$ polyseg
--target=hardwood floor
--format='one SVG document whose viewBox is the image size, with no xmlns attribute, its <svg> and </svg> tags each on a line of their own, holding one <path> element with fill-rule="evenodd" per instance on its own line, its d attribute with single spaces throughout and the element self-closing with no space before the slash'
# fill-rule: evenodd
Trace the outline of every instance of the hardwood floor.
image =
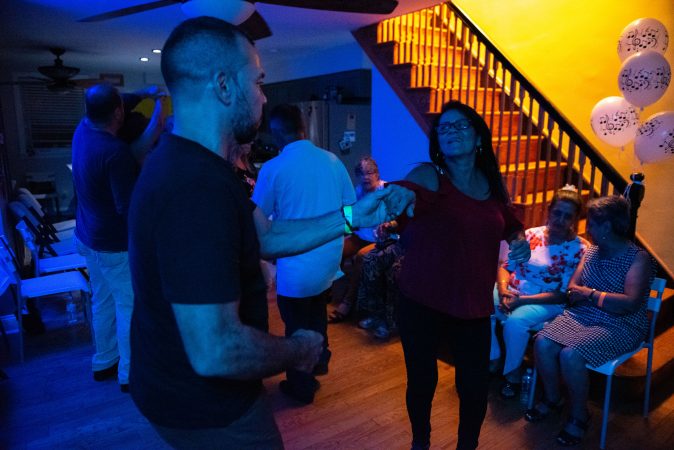
<svg viewBox="0 0 674 450">
<path fill-rule="evenodd" d="M 120 393 L 116 382 L 95 383 L 91 378 L 90 359 L 92 351 L 87 328 L 83 325 L 68 327 L 63 323 L 64 309 L 62 302 L 44 302 L 41 306 L 49 329 L 45 335 L 28 338 L 25 364 L 8 363 L 6 353 L 0 365 L 10 378 L 0 382 L 0 449 L 162 449 L 167 448 L 136 409 L 128 395 Z M 330 325 L 330 342 L 333 353 L 329 374 L 320 378 L 322 386 L 313 405 L 301 407 L 278 391 L 279 375 L 265 381 L 287 449 L 378 449 L 393 450 L 409 448 L 410 432 L 404 405 L 405 375 L 402 353 L 399 342 L 377 343 L 351 323 Z M 640 400 L 629 401 L 614 397 L 608 436 L 608 449 L 674 449 L 674 398 L 661 398 L 655 385 L 654 403 L 648 421 L 640 417 Z M 539 424 L 525 423 L 518 402 L 505 402 L 498 397 L 499 380 L 493 380 L 491 387 L 489 407 L 480 440 L 480 449 L 538 449 L 557 448 L 553 438 L 563 422 L 559 415 Z M 435 399 L 432 418 L 434 449 L 454 449 L 458 414 L 452 366 L 439 362 L 440 380 Z M 583 448 L 598 448 L 602 405 L 593 401 L 590 406 L 594 417 Z M 272 333 L 281 334 L 282 328 L 276 306 L 270 303 Z"/>
</svg>

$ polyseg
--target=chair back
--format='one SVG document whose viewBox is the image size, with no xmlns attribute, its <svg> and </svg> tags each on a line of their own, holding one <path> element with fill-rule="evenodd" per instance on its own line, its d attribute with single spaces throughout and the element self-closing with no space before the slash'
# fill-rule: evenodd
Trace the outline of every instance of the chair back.
<svg viewBox="0 0 674 450">
<path fill-rule="evenodd" d="M 0 268 L 4 269 L 4 270 L 9 277 L 9 284 L 18 284 L 20 277 L 18 273 L 18 268 L 16 260 L 14 253 L 11 249 L 5 236 L 0 236 Z"/>
<path fill-rule="evenodd" d="M 666 280 L 656 277 L 652 281 L 650 288 L 650 292 L 648 300 L 648 310 L 650 313 L 650 320 L 649 333 L 647 342 L 652 343 L 654 339 L 656 322 L 661 305 L 666 283 Z"/>
<path fill-rule="evenodd" d="M 41 273 L 40 266 L 39 246 L 36 242 L 36 237 L 30 229 L 24 220 L 21 220 L 17 223 L 16 228 L 22 238 L 25 246 L 29 249 L 34 267 L 34 276 L 37 277 Z"/>
<path fill-rule="evenodd" d="M 22 193 L 17 194 L 17 200 L 23 204 L 28 210 L 40 220 L 44 220 L 44 213 L 41 207 L 33 197 Z"/>
</svg>

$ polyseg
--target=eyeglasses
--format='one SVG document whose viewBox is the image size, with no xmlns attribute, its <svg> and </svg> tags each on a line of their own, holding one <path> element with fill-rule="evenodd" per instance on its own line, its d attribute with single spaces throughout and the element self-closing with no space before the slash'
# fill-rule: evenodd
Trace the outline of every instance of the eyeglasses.
<svg viewBox="0 0 674 450">
<path fill-rule="evenodd" d="M 458 131 L 466 130 L 472 126 L 472 123 L 467 119 L 461 119 L 454 122 L 447 122 L 439 124 L 435 129 L 439 135 L 443 135 L 449 133 L 451 129 Z"/>
</svg>

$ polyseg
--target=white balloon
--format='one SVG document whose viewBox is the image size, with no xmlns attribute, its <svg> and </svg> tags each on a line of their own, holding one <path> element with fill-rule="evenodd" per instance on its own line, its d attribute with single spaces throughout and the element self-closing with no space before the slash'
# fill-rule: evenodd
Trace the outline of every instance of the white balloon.
<svg viewBox="0 0 674 450">
<path fill-rule="evenodd" d="M 638 113 L 634 107 L 622 97 L 615 96 L 602 99 L 593 108 L 591 114 L 591 122 L 592 130 L 599 139 L 608 144 L 615 147 L 622 147 L 634 139 L 639 124 L 638 120 L 639 118 Z"/>
<path fill-rule="evenodd" d="M 666 28 L 661 22 L 656 19 L 650 18 L 641 18 L 632 22 L 624 28 L 618 40 L 617 50 L 621 61 L 623 61 L 632 55 L 645 50 L 653 50 L 663 55 L 668 47 L 669 36 Z"/>
<path fill-rule="evenodd" d="M 635 154 L 642 163 L 652 163 L 659 162 L 674 156 L 674 111 L 664 111 L 656 114 L 650 117 L 638 128 L 637 135 L 635 139 Z"/>
<path fill-rule="evenodd" d="M 654 103 L 662 97 L 670 84 L 671 78 L 671 68 L 664 56 L 652 50 L 637 53 L 631 56 L 624 61 L 621 67 L 618 79 L 619 88 L 625 99 L 635 106 L 644 107 Z"/>
</svg>

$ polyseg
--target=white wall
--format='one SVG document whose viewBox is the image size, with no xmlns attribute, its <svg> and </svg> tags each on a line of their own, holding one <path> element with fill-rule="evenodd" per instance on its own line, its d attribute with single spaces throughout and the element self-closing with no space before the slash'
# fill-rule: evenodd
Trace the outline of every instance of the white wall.
<svg viewBox="0 0 674 450">
<path fill-rule="evenodd" d="M 413 167 L 421 162 L 428 161 L 428 139 L 406 108 L 392 89 L 376 68 L 372 68 L 372 156 L 377 162 L 383 179 L 389 181 L 402 179 Z"/>
</svg>

